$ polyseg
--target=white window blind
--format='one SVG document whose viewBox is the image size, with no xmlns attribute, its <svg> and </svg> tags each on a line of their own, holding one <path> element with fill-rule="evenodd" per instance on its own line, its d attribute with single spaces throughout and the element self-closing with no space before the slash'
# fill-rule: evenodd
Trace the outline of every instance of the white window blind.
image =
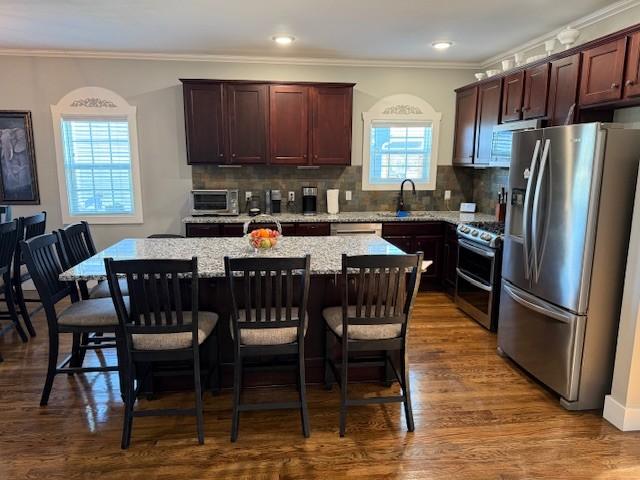
<svg viewBox="0 0 640 480">
<path fill-rule="evenodd" d="M 391 184 L 395 185 L 406 178 L 425 183 L 430 181 L 433 127 L 431 121 L 419 124 L 411 123 L 405 124 L 398 122 L 384 122 L 374 121 L 371 126 L 370 140 L 369 183 L 378 185 Z"/>
<path fill-rule="evenodd" d="M 63 118 L 61 124 L 64 155 L 64 166 L 67 190 L 69 213 L 73 215 L 129 215 L 135 212 L 129 127 L 127 119 L 110 118 L 106 119 L 89 119 Z"/>
</svg>

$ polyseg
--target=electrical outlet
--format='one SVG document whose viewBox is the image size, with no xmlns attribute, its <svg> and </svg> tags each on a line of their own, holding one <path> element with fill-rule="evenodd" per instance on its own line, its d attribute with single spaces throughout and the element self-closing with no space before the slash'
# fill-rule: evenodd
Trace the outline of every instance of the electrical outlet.
<svg viewBox="0 0 640 480">
<path fill-rule="evenodd" d="M 352 191 L 348 190 L 346 191 L 345 192 L 345 200 L 347 201 L 351 201 L 352 199 Z"/>
<path fill-rule="evenodd" d="M 294 202 L 295 200 L 295 192 L 293 191 L 289 191 L 288 194 L 288 201 L 290 202 Z"/>
<path fill-rule="evenodd" d="M 252 192 L 250 191 L 246 191 L 245 194 L 245 199 L 246 201 L 251 200 L 252 196 Z"/>
<path fill-rule="evenodd" d="M 450 200 L 451 198 L 451 190 L 445 190 L 444 195 L 444 200 Z"/>
</svg>

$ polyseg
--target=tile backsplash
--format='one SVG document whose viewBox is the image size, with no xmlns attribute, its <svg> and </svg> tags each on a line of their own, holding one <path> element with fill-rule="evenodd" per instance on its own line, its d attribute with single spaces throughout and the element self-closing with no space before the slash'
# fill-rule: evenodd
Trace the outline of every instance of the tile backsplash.
<svg viewBox="0 0 640 480">
<path fill-rule="evenodd" d="M 250 191 L 260 199 L 261 208 L 264 208 L 264 192 L 268 189 L 280 189 L 283 197 L 283 211 L 287 211 L 286 206 L 287 191 L 295 191 L 296 201 L 290 212 L 301 212 L 301 190 L 303 186 L 317 186 L 319 190 L 318 205 L 318 212 L 326 212 L 326 189 L 340 188 L 340 210 L 345 212 L 354 211 L 393 211 L 396 207 L 398 191 L 362 191 L 362 166 L 338 167 L 323 167 L 316 169 L 300 169 L 289 167 L 259 166 L 244 166 L 240 168 L 223 168 L 207 165 L 192 165 L 193 189 L 236 188 L 240 190 L 241 210 L 246 212 L 245 191 Z M 463 167 L 438 166 L 437 175 L 437 188 L 433 191 L 418 191 L 415 197 L 410 194 L 410 188 L 406 190 L 405 201 L 413 210 L 458 210 L 461 202 L 476 202 L 478 212 L 494 213 L 499 187 L 508 185 L 509 168 L 472 169 Z M 452 196 L 450 201 L 444 202 L 444 190 L 451 190 Z M 348 190 L 352 191 L 352 201 L 346 201 L 344 193 Z"/>
<path fill-rule="evenodd" d="M 289 167 L 259 166 L 244 166 L 240 168 L 221 168 L 217 166 L 201 165 L 192 165 L 193 189 L 236 188 L 240 189 L 241 210 L 246 212 L 245 197 L 245 190 L 259 196 L 261 208 L 264 208 L 264 192 L 269 189 L 281 189 L 283 200 L 283 211 L 287 211 L 285 205 L 288 191 L 295 191 L 296 201 L 290 212 L 301 212 L 301 190 L 303 186 L 317 186 L 319 191 L 318 204 L 318 212 L 326 212 L 326 189 L 340 188 L 340 211 L 393 211 L 396 207 L 398 191 L 362 191 L 362 166 L 338 167 L 323 167 L 316 169 L 300 169 Z M 461 201 L 472 201 L 474 185 L 473 170 L 448 166 L 439 166 L 437 176 L 437 189 L 433 191 L 418 191 L 415 197 L 410 193 L 410 185 L 405 186 L 405 203 L 415 210 L 458 210 Z M 444 190 L 452 190 L 451 201 L 444 202 Z M 346 201 L 344 193 L 348 190 L 352 191 L 352 201 Z"/>
</svg>

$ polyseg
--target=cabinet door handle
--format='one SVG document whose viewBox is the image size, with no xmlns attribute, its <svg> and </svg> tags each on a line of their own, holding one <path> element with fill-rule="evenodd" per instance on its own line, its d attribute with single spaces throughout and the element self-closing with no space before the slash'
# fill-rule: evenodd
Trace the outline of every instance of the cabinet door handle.
<svg viewBox="0 0 640 480">
<path fill-rule="evenodd" d="M 632 86 L 635 84 L 635 81 L 630 79 L 625 82 L 625 84 L 627 87 Z"/>
<path fill-rule="evenodd" d="M 224 156 L 223 152 L 222 154 L 221 152 L 218 156 L 221 158 L 225 157 Z"/>
<path fill-rule="evenodd" d="M 231 158 L 233 158 L 237 157 L 236 156 L 235 152 L 234 154 L 233 152 L 231 156 L 233 157 Z"/>
<path fill-rule="evenodd" d="M 314 155 L 314 159 L 318 159 L 318 155 L 316 155 L 318 154 Z"/>
<path fill-rule="evenodd" d="M 611 89 L 615 89 L 619 88 L 619 84 L 615 82 L 611 84 Z"/>
<path fill-rule="evenodd" d="M 307 157 L 307 155 L 305 154 L 303 154 L 303 159 L 306 159 Z"/>
<path fill-rule="evenodd" d="M 514 113 L 519 113 L 520 111 L 520 109 L 519 108 L 515 108 L 514 111 Z"/>
</svg>

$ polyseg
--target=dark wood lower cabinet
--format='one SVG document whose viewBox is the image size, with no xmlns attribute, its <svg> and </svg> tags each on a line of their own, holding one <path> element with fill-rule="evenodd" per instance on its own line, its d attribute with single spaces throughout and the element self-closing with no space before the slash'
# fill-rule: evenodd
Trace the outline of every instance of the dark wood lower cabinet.
<svg viewBox="0 0 640 480">
<path fill-rule="evenodd" d="M 423 251 L 425 260 L 430 260 L 434 263 L 422 274 L 421 285 L 421 290 L 440 290 L 444 287 L 448 291 L 451 286 L 455 286 L 455 269 L 457 265 L 457 238 L 455 232 L 456 226 L 444 222 L 435 221 L 431 222 L 391 222 L 383 224 L 382 237 L 408 254 Z M 243 237 L 243 223 L 207 224 L 191 223 L 186 225 L 186 237 Z M 302 222 L 298 223 L 281 223 L 284 236 L 330 236 L 330 223 L 320 222 Z M 251 229 L 262 228 L 273 228 L 272 224 L 251 224 Z"/>
</svg>

